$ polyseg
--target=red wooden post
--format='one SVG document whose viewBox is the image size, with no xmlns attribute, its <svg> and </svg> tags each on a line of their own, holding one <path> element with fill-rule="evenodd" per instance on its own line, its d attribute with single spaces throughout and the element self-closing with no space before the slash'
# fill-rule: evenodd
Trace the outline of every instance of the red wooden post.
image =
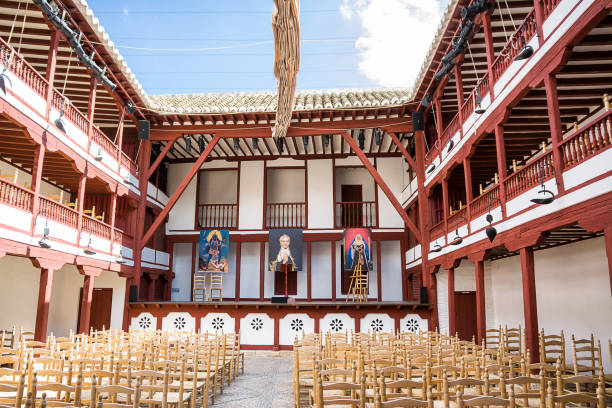
<svg viewBox="0 0 612 408">
<path fill-rule="evenodd" d="M 235 300 L 239 302 L 240 296 L 240 280 L 241 258 L 241 249 L 242 245 L 241 241 L 237 241 L 239 242 L 236 242 L 236 256 L 235 279 Z"/>
<path fill-rule="evenodd" d="M 558 94 L 557 89 L 557 80 L 553 73 L 544 77 L 544 81 L 547 100 L 548 116 L 551 133 L 553 160 L 553 164 L 556 175 L 557 188 L 559 193 L 564 192 L 563 173 L 563 152 L 559 145 L 563 140 L 563 134 L 560 115 Z"/>
<path fill-rule="evenodd" d="M 312 266 L 311 259 L 312 243 L 311 241 L 307 241 L 307 300 L 310 301 L 312 300 Z"/>
<path fill-rule="evenodd" d="M 116 160 L 117 160 L 118 171 L 120 170 L 121 166 L 122 153 L 123 135 L 125 115 L 126 108 L 122 106 L 121 108 L 121 112 L 118 125 L 118 129 L 117 138 L 115 142 L 118 147 Z"/>
<path fill-rule="evenodd" d="M 402 239 L 400 242 L 400 261 L 401 265 L 402 287 L 402 301 L 408 301 L 408 293 L 412 292 L 411 284 L 408 280 L 406 269 L 406 263 L 405 254 L 406 250 L 405 246 L 406 239 Z M 405 231 L 404 235 L 407 236 L 407 232 Z M 410 286 L 410 292 L 408 291 Z"/>
<path fill-rule="evenodd" d="M 422 266 L 421 279 L 423 286 L 429 286 L 429 281 L 427 265 L 429 249 L 430 233 L 429 235 L 428 208 L 428 200 L 426 196 L 424 184 L 425 180 L 424 160 L 425 154 L 425 135 L 423 131 L 415 131 L 414 135 L 415 139 L 416 160 L 417 190 L 419 218 L 419 223 L 420 233 L 413 232 L 417 241 L 421 243 L 421 254 Z"/>
<path fill-rule="evenodd" d="M 471 161 L 468 157 L 463 160 L 464 175 L 464 179 L 466 192 L 466 214 L 468 233 L 472 232 L 471 231 L 470 223 L 471 219 L 471 214 L 470 203 L 472 202 L 473 196 L 472 180 L 471 171 Z"/>
<path fill-rule="evenodd" d="M 88 110 L 87 114 L 88 122 L 88 129 L 87 133 L 88 141 L 87 150 L 89 154 L 89 152 L 92 140 L 94 118 L 95 114 L 95 107 L 97 90 L 98 80 L 95 76 L 91 80 L 90 92 L 88 104 Z"/>
<path fill-rule="evenodd" d="M 156 274 L 149 274 L 150 282 L 149 286 L 148 287 L 147 300 L 150 301 L 155 301 L 155 291 L 157 283 L 156 283 L 160 275 Z"/>
<path fill-rule="evenodd" d="M 90 321 L 91 307 L 93 292 L 94 282 L 94 277 L 91 275 L 84 275 L 84 281 L 82 291 L 81 303 L 80 308 L 80 316 L 78 332 L 88 334 L 89 332 Z"/>
<path fill-rule="evenodd" d="M 544 42 L 543 30 L 544 16 L 544 11 L 543 7 L 542 0 L 534 0 L 534 6 L 536 22 L 536 29 L 538 41 L 540 47 Z"/>
<path fill-rule="evenodd" d="M 332 301 L 336 301 L 336 243 L 335 241 L 331 241 L 331 290 Z"/>
<path fill-rule="evenodd" d="M 539 362 L 539 346 L 538 327 L 537 304 L 534 269 L 533 247 L 520 248 L 520 254 L 522 274 L 524 311 L 525 327 L 526 347 L 530 352 L 532 362 Z"/>
<path fill-rule="evenodd" d="M 498 124 L 495 128 L 496 151 L 497 157 L 497 164 L 499 179 L 499 194 L 502 213 L 502 217 L 506 218 L 505 217 L 506 211 L 505 205 L 506 201 L 505 184 L 507 163 L 506 157 L 504 137 L 504 130 L 502 124 Z"/>
<path fill-rule="evenodd" d="M 462 107 L 464 103 L 464 94 L 462 80 L 462 76 L 461 65 L 459 64 L 454 67 L 455 74 L 456 92 L 458 107 L 458 111 L 459 129 L 461 136 L 463 133 L 463 126 L 464 120 L 462 111 Z M 449 140 L 453 136 L 449 134 Z"/>
<path fill-rule="evenodd" d="M 32 177 L 31 188 L 33 192 L 32 203 L 32 216 L 30 230 L 33 235 L 36 221 L 38 215 L 40 202 L 39 201 L 40 189 L 45 150 L 45 147 L 41 145 L 37 145 L 35 149 L 34 156 L 34 160 L 32 172 Z M 45 216 L 49 216 L 46 213 Z"/>
<path fill-rule="evenodd" d="M 115 233 L 115 224 L 116 214 L 117 200 L 117 196 L 116 191 L 112 193 L 111 203 L 110 216 L 109 223 L 111 227 L 110 235 L 111 249 L 111 255 L 113 249 Z"/>
<path fill-rule="evenodd" d="M 139 167 L 139 183 L 138 187 L 140 192 L 140 198 L 138 202 L 136 228 L 134 236 L 134 262 L 135 284 L 139 287 L 137 292 L 140 300 L 140 287 L 142 275 L 141 263 L 142 251 L 148 240 L 141 239 L 144 230 L 147 199 L 148 179 L 146 178 L 150 161 L 151 147 L 151 140 L 142 140 L 140 146 L 139 159 L 138 169 Z"/>
<path fill-rule="evenodd" d="M 448 268 L 448 308 L 449 330 L 449 335 L 453 337 L 456 333 L 456 320 L 455 297 L 454 268 Z"/>
<path fill-rule="evenodd" d="M 445 239 L 445 243 L 447 239 L 446 235 L 448 235 L 448 223 L 449 211 L 448 188 L 448 180 L 445 174 L 442 180 L 443 205 L 443 217 L 444 223 Z"/>
<path fill-rule="evenodd" d="M 54 89 L 53 85 L 56 71 L 57 55 L 59 44 L 60 36 L 60 32 L 54 28 L 51 33 L 51 34 L 48 58 L 45 78 L 48 83 L 46 99 L 46 110 L 45 117 L 48 121 L 53 99 L 54 94 L 53 89 Z"/>
<path fill-rule="evenodd" d="M 86 187 L 86 181 L 87 177 L 85 174 L 81 174 L 79 181 L 79 183 L 77 195 L 76 210 L 78 214 L 77 225 L 77 245 L 81 245 L 80 241 L 81 239 L 83 223 L 83 209 Z"/>
<path fill-rule="evenodd" d="M 484 264 L 483 260 L 477 260 L 475 263 L 476 296 L 477 326 L 477 338 L 478 344 L 481 344 L 486 334 L 486 314 L 485 303 L 484 280 Z"/>
<path fill-rule="evenodd" d="M 485 41 L 485 49 L 487 62 L 487 66 L 489 85 L 491 103 L 493 101 L 495 96 L 494 93 L 495 92 L 494 88 L 495 82 L 493 74 L 493 64 L 495 60 L 494 53 L 494 46 L 491 25 L 491 12 L 487 11 L 489 12 L 482 13 L 482 20 L 483 30 Z"/>
<path fill-rule="evenodd" d="M 133 279 L 131 278 L 127 278 L 126 281 L 124 300 L 124 308 L 123 317 L 122 328 L 124 331 L 128 331 L 129 329 L 130 324 L 129 319 L 129 297 L 130 287 L 133 283 Z"/>
<path fill-rule="evenodd" d="M 47 268 L 41 268 L 41 272 L 39 284 L 39 289 L 37 310 L 35 330 L 35 340 L 40 341 L 45 341 L 47 333 L 48 315 L 51 297 L 53 274 L 54 270 Z"/>
<path fill-rule="evenodd" d="M 442 149 L 441 142 L 442 136 L 443 130 L 444 132 L 444 127 L 441 109 L 441 98 L 439 95 L 434 101 L 435 114 L 437 129 L 437 138 L 438 154 L 440 162 L 442 161 L 441 155 Z M 433 162 L 433 155 L 432 160 Z"/>
<path fill-rule="evenodd" d="M 605 241 L 607 258 L 608 262 L 609 272 L 610 284 L 611 292 L 612 294 L 612 225 L 605 227 L 604 232 Z"/>
<path fill-rule="evenodd" d="M 378 302 L 382 302 L 382 282 L 381 259 L 381 245 L 380 240 L 376 241 L 376 248 L 377 254 L 376 252 L 377 270 L 377 300 Z"/>
<path fill-rule="evenodd" d="M 265 277 L 265 242 L 261 241 L 260 244 L 260 279 L 259 296 L 259 300 L 262 301 L 264 300 L 264 296 L 265 292 L 264 293 Z"/>
</svg>

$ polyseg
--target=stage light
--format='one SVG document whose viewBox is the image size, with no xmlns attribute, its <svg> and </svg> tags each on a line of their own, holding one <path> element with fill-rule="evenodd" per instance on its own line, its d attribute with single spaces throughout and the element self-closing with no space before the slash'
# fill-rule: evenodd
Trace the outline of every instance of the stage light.
<svg viewBox="0 0 612 408">
<path fill-rule="evenodd" d="M 129 172 L 123 179 L 123 182 L 127 185 L 133 185 L 133 182 L 132 184 Z"/>
<path fill-rule="evenodd" d="M 191 151 L 191 139 L 189 135 L 186 135 L 185 138 L 185 149 L 187 153 L 190 153 Z"/>
<path fill-rule="evenodd" d="M 99 146 L 95 157 L 93 158 L 97 161 L 102 161 L 103 157 L 102 152 L 102 148 L 100 147 Z"/>
<path fill-rule="evenodd" d="M 91 234 L 90 232 L 89 240 L 86 248 L 83 249 L 83 252 L 88 255 L 96 255 L 96 252 L 92 249 L 91 244 Z"/>
<path fill-rule="evenodd" d="M 540 167 L 541 177 L 541 188 L 537 193 L 542 196 L 531 199 L 530 201 L 536 204 L 544 205 L 551 204 L 555 198 L 555 194 L 551 191 L 546 188 L 544 181 L 544 164 L 542 163 Z M 556 179 L 556 173 L 553 166 L 553 173 Z"/>
<path fill-rule="evenodd" d="M 441 251 L 442 249 L 441 244 L 440 246 L 437 242 L 437 240 L 433 247 L 430 251 L 431 252 L 436 253 Z"/>
<path fill-rule="evenodd" d="M 366 149 L 365 148 L 365 133 L 364 129 L 360 129 L 358 135 L 359 148 L 362 150 Z"/>
<path fill-rule="evenodd" d="M 198 147 L 201 155 L 204 151 L 206 146 L 206 143 L 203 136 L 200 136 L 198 139 Z"/>
<path fill-rule="evenodd" d="M 129 114 L 133 114 L 135 113 L 137 109 L 136 108 L 131 101 L 128 100 L 125 104 L 125 106 Z"/>
<path fill-rule="evenodd" d="M 62 119 L 64 114 L 64 107 L 66 102 L 64 99 L 64 103 L 63 101 L 62 106 L 59 113 L 59 117 L 54 121 L 54 123 L 58 129 L 59 129 L 63 132 L 66 133 L 65 125 L 64 124 Z"/>
<path fill-rule="evenodd" d="M 126 262 L 122 255 L 122 249 L 120 249 L 120 253 L 118 257 L 115 258 L 115 262 L 119 264 L 125 264 Z"/>
<path fill-rule="evenodd" d="M 427 169 L 426 172 L 428 174 L 432 173 L 435 169 L 436 167 L 434 163 L 432 162 Z"/>
<path fill-rule="evenodd" d="M 449 141 L 447 145 L 447 153 L 449 153 L 452 149 L 454 146 L 454 142 L 452 138 L 450 139 L 449 140 Z"/>
<path fill-rule="evenodd" d="M 432 98 L 431 95 L 432 94 L 427 93 L 421 101 L 421 104 L 425 107 L 429 106 L 430 103 Z"/>
<path fill-rule="evenodd" d="M 490 9 L 492 5 L 489 1 L 485 0 L 475 0 L 472 5 L 465 7 L 461 8 L 461 17 L 462 19 L 474 17 L 475 16 Z"/>
<path fill-rule="evenodd" d="M 258 139 L 256 138 L 252 138 L 252 148 L 254 149 L 258 149 Z"/>
<path fill-rule="evenodd" d="M 450 72 L 456 64 L 453 60 L 448 63 L 443 65 L 441 69 L 434 75 L 434 80 L 439 81 L 446 75 L 450 73 Z"/>
<path fill-rule="evenodd" d="M 482 108 L 482 97 L 478 94 L 476 94 L 476 96 L 475 101 L 477 105 L 474 112 L 477 114 L 481 114 L 485 113 L 486 109 Z"/>
<path fill-rule="evenodd" d="M 374 134 L 375 138 L 375 142 L 377 146 L 380 146 L 382 139 L 382 131 L 379 129 L 377 128 L 373 131 L 375 132 Z"/>
<path fill-rule="evenodd" d="M 240 149 L 239 140 L 238 138 L 234 138 L 233 140 L 234 150 L 238 151 Z"/>
<path fill-rule="evenodd" d="M 5 95 L 6 93 L 6 82 L 7 80 L 10 85 L 12 88 L 12 82 L 10 78 L 6 73 L 8 69 L 8 62 L 7 51 L 8 51 L 5 47 L 3 50 L 3 69 L 1 74 L 0 72 L 0 87 Z"/>
<path fill-rule="evenodd" d="M 463 26 L 456 41 L 451 49 L 440 61 L 444 64 L 449 64 L 454 61 L 454 59 L 464 52 L 467 47 L 468 39 L 469 35 L 472 33 L 474 25 L 473 21 L 468 20 Z"/>
<path fill-rule="evenodd" d="M 532 46 L 526 44 L 524 33 L 521 37 L 523 47 L 521 51 L 514 59 L 514 61 L 517 61 L 526 59 L 530 58 L 533 54 L 534 51 Z"/>
<path fill-rule="evenodd" d="M 485 232 L 490 242 L 492 243 L 495 238 L 497 234 L 497 232 L 496 228 L 492 226 L 493 217 L 491 213 L 491 204 L 493 200 L 492 196 L 489 201 L 489 209 L 488 213 L 486 217 L 486 221 L 490 224 L 489 225 L 486 229 Z"/>
<path fill-rule="evenodd" d="M 458 227 L 458 223 L 457 221 L 456 227 L 455 236 L 450 244 L 455 246 L 459 245 L 463 242 L 463 238 L 459 235 Z M 458 216 L 467 222 L 467 221 L 463 215 L 459 214 L 458 215 Z"/>
<path fill-rule="evenodd" d="M 330 141 L 330 136 L 328 135 L 324 135 L 323 139 L 324 145 L 325 147 L 329 147 Z"/>
<path fill-rule="evenodd" d="M 280 154 L 283 154 L 284 150 L 284 142 L 283 138 L 278 138 L 277 143 L 277 147 Z"/>
</svg>

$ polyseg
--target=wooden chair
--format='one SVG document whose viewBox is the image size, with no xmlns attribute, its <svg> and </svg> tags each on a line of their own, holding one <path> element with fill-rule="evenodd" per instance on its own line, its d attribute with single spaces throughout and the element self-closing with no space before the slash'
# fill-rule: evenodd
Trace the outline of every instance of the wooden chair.
<svg viewBox="0 0 612 408">
<path fill-rule="evenodd" d="M 343 382 L 323 384 L 321 376 L 317 376 L 317 382 L 315 398 L 315 403 L 311 406 L 319 408 L 334 406 L 353 407 L 365 408 L 366 403 L 365 398 L 366 385 L 365 384 L 365 373 L 361 373 L 360 383 L 348 382 Z M 328 398 L 324 398 L 324 394 L 332 394 Z"/>
<path fill-rule="evenodd" d="M 99 220 L 103 222 L 104 222 L 105 217 L 105 213 L 103 210 L 102 214 L 94 216 L 94 218 Z"/>
<path fill-rule="evenodd" d="M 378 408 L 423 407 L 434 408 L 434 403 L 431 391 L 427 392 L 427 400 L 422 400 L 409 396 L 400 396 L 388 398 L 391 394 L 385 392 L 387 388 L 393 388 L 397 387 L 402 388 L 408 387 L 409 390 L 413 385 L 418 386 L 417 383 L 407 380 L 400 380 L 387 383 L 381 377 L 379 390 L 382 392 L 376 394 L 374 407 Z"/>
<path fill-rule="evenodd" d="M 573 404 L 588 404 L 592 406 L 596 406 L 598 408 L 606 408 L 606 402 L 603 388 L 601 386 L 597 388 L 596 395 L 588 393 L 579 392 L 556 395 L 553 394 L 552 384 L 550 382 L 547 389 L 547 399 L 546 408 L 564 408 L 568 403 Z"/>
<path fill-rule="evenodd" d="M 568 368 L 566 364 L 566 358 L 565 356 L 566 352 L 564 332 L 562 331 L 558 334 L 551 334 L 545 335 L 544 330 L 542 329 L 539 336 L 539 340 L 540 362 L 553 365 L 559 360 L 564 371 Z"/>
<path fill-rule="evenodd" d="M 94 397 L 97 402 L 97 408 L 139 408 L 140 404 L 140 381 L 136 381 L 136 386 L 132 388 L 121 385 L 110 385 L 98 387 L 95 387 L 95 393 Z M 125 403 L 117 402 L 120 400 L 125 401 Z M 122 395 L 122 399 L 118 397 Z"/>
<path fill-rule="evenodd" d="M 485 333 L 485 342 L 486 348 L 491 349 L 495 349 L 499 348 L 502 343 L 502 339 L 503 333 L 500 325 L 500 327 L 492 329 L 487 329 Z"/>
<path fill-rule="evenodd" d="M 521 325 L 519 325 L 518 328 L 508 328 L 506 325 L 503 332 L 504 346 L 504 353 L 517 354 L 522 354 L 523 350 L 523 338 L 524 334 Z"/>
<path fill-rule="evenodd" d="M 210 272 L 210 284 L 208 290 L 208 300 L 211 301 L 215 300 L 219 301 L 219 302 L 223 300 L 223 272 Z M 216 292 L 217 296 L 213 296 Z"/>
<path fill-rule="evenodd" d="M 457 392 L 456 399 L 457 407 L 461 408 L 466 407 L 479 407 L 483 406 L 492 407 L 503 407 L 505 406 L 513 408 L 516 406 L 514 396 L 512 389 L 510 389 L 509 395 L 508 399 L 497 397 L 485 395 L 480 395 L 472 397 L 468 399 L 464 399 L 464 395 L 459 391 Z"/>
<path fill-rule="evenodd" d="M 16 384 L 0 383 L 0 404 L 8 404 L 16 408 L 21 408 L 25 387 L 25 371 L 19 378 L 19 382 Z"/>
</svg>

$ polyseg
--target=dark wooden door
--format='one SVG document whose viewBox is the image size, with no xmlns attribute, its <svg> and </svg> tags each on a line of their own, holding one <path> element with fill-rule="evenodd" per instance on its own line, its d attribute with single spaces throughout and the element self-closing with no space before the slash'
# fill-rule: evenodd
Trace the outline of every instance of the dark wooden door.
<svg viewBox="0 0 612 408">
<path fill-rule="evenodd" d="M 112 288 L 94 288 L 93 291 L 90 318 L 90 326 L 94 328 L 94 330 L 101 330 L 103 326 L 106 329 L 110 328 L 112 300 L 112 295 L 113 291 Z"/>
<path fill-rule="evenodd" d="M 461 340 L 471 341 L 477 330 L 476 309 L 476 292 L 455 292 L 455 314 L 456 330 L 458 333 Z"/>
<path fill-rule="evenodd" d="M 362 192 L 362 185 L 341 185 L 341 200 L 343 203 L 341 213 L 342 227 L 363 227 L 363 215 Z"/>
<path fill-rule="evenodd" d="M 292 296 L 297 296 L 297 272 L 291 270 L 290 265 L 280 265 L 280 271 L 275 271 L 275 276 L 274 295 L 283 296 L 285 295 L 285 282 L 287 286 L 287 295 Z M 285 269 L 288 271 L 285 274 Z"/>
</svg>

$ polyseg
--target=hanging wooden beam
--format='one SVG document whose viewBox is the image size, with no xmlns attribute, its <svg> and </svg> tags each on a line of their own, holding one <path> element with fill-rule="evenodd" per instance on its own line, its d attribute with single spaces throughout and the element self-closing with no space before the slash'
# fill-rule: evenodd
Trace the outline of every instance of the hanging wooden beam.
<svg viewBox="0 0 612 408">
<path fill-rule="evenodd" d="M 421 234 L 416 226 L 408 216 L 401 205 L 382 178 L 352 137 L 348 131 L 341 132 L 343 138 L 355 153 L 375 180 L 376 184 L 380 187 L 400 216 L 408 227 L 415 235 L 418 241 L 421 242 Z"/>
<path fill-rule="evenodd" d="M 139 246 L 136 251 L 141 251 L 144 245 L 153 235 L 162 223 L 195 175 L 199 170 L 204 162 L 208 157 L 217 143 L 220 139 L 220 136 L 215 135 L 204 151 L 195 162 L 177 189 L 169 200 L 168 203 L 154 221 L 150 228 L 146 232 L 141 240 L 139 240 Z"/>
</svg>

